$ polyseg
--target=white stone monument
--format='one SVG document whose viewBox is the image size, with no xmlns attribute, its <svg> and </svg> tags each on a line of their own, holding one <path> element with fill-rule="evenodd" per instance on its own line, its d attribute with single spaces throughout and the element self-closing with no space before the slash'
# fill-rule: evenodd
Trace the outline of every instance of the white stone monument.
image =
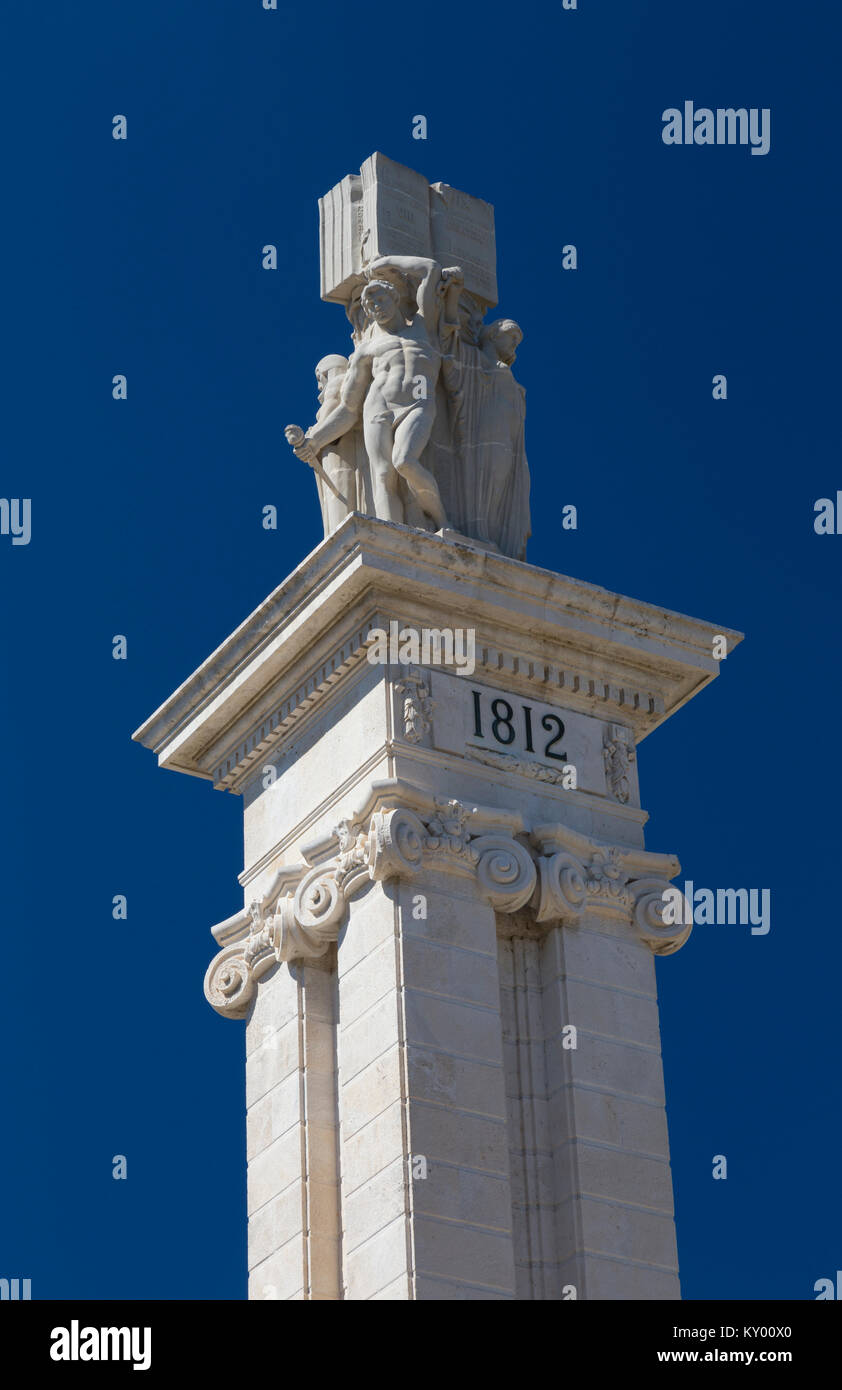
<svg viewBox="0 0 842 1390">
<path fill-rule="evenodd" d="M 679 1290 L 653 958 L 681 947 L 690 928 L 664 924 L 662 895 L 680 869 L 674 855 L 645 850 L 636 746 L 718 674 L 714 636 L 734 647 L 741 635 L 525 564 L 501 539 L 528 534 L 528 515 L 507 531 L 500 509 L 524 504 L 522 493 L 498 487 L 474 528 L 467 503 L 456 527 L 437 525 L 423 472 L 436 473 L 385 415 L 406 413 L 425 430 L 433 392 L 413 411 L 403 382 L 450 380 L 435 405 L 446 412 L 440 446 L 458 468 L 449 495 L 468 497 L 489 471 L 523 468 L 521 391 L 506 373 L 514 335 L 501 328 L 502 353 L 488 352 L 483 316 L 496 297 L 492 208 L 375 156 L 322 200 L 322 295 L 346 304 L 354 329 L 354 353 L 321 362 L 322 418 L 306 435 L 290 426 L 297 454 L 318 468 L 326 538 L 135 734 L 163 766 L 209 779 L 245 801 L 244 908 L 212 929 L 218 948 L 204 982 L 210 1005 L 246 1026 L 250 1298 L 261 1299 L 678 1299 Z M 521 405 L 512 448 L 498 460 L 484 443 L 516 399 Z M 328 515 L 326 475 L 353 491 L 352 505 Z M 405 507 L 400 517 L 381 515 L 384 494 Z M 334 369 L 342 386 L 326 400 Z M 465 265 L 441 267 L 463 250 Z"/>
<path fill-rule="evenodd" d="M 366 510 L 381 519 L 437 531 L 443 536 L 464 536 L 503 554 L 524 559 L 529 530 L 529 475 L 524 442 L 524 393 L 510 371 L 523 333 L 511 318 L 485 323 L 486 311 L 498 302 L 493 207 L 376 154 L 364 163 L 359 176 L 349 175 L 320 201 L 321 297 L 343 303 L 352 326 L 353 351 L 343 371 L 332 409 L 321 409 L 309 431 L 292 424 L 285 432 L 298 457 L 318 471 L 321 497 L 332 493 L 330 515 L 322 503 L 326 536 L 366 498 Z M 351 478 L 337 460 L 353 456 L 358 463 Z"/>
</svg>

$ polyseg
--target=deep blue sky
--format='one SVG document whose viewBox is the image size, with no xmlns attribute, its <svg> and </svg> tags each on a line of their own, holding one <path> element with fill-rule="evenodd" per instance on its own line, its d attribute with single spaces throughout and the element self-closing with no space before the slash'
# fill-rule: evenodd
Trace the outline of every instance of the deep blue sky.
<svg viewBox="0 0 842 1390">
<path fill-rule="evenodd" d="M 815 1280 L 842 1266 L 838 1187 L 839 1110 L 838 705 L 841 538 L 813 534 L 813 501 L 842 487 L 838 432 L 840 16 L 833 6 L 772 0 L 582 1 L 574 13 L 549 4 L 303 5 L 266 13 L 258 0 L 148 0 L 27 5 L 19 0 L 2 17 L 6 364 L 2 495 L 33 498 L 33 541 L 25 548 L 2 538 L 6 956 L 0 1276 L 32 1278 L 33 1297 L 244 1298 L 245 1290 L 244 1031 L 206 1006 L 201 979 L 215 947 L 207 928 L 241 906 L 241 803 L 197 780 L 161 772 L 129 734 L 321 539 L 310 471 L 292 461 L 281 427 L 313 418 L 314 362 L 350 343 L 342 309 L 319 303 L 317 197 L 376 150 L 495 203 L 501 312 L 525 328 L 517 372 L 527 391 L 527 448 L 534 483 L 531 561 L 748 634 L 714 685 L 642 745 L 639 770 L 651 849 L 677 852 L 696 885 L 772 888 L 772 932 L 698 926 L 685 950 L 657 965 L 684 1297 L 811 1299 Z M 664 147 L 660 113 L 688 99 L 700 105 L 772 107 L 772 149 Z M 566 241 L 579 246 L 580 270 L 563 275 L 558 252 Z M 259 249 L 276 242 L 282 269 L 263 272 Z M 284 511 L 277 534 L 260 528 L 267 502 Z M 576 503 L 580 530 L 560 530 L 561 506 Z M 111 660 L 112 634 L 128 635 L 128 661 Z M 111 400 L 114 373 L 128 374 L 128 402 Z M 111 920 L 113 894 L 128 895 L 128 922 Z M 712 401 L 711 378 L 726 372 L 730 399 Z M 128 116 L 128 141 L 111 140 L 113 114 Z M 414 114 L 427 114 L 427 143 L 410 138 Z M 128 1156 L 128 1181 L 111 1179 L 113 1154 Z M 716 1153 L 728 1155 L 728 1181 L 710 1178 Z"/>
</svg>

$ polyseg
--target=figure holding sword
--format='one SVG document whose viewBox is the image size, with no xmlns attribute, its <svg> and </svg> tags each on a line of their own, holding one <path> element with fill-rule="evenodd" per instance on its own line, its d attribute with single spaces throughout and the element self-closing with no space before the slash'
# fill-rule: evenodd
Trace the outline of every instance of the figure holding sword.
<svg viewBox="0 0 842 1390">
<path fill-rule="evenodd" d="M 436 478 L 421 457 L 431 437 L 436 415 L 436 390 L 441 368 L 440 322 L 448 287 L 464 279 L 459 267 L 444 268 L 430 257 L 382 256 L 367 264 L 360 304 L 368 323 L 345 369 L 339 399 L 302 437 L 299 428 L 287 427 L 287 437 L 297 454 L 311 464 L 314 456 L 361 424 L 368 463 L 373 514 L 386 521 L 442 531 L 449 525 Z"/>
<path fill-rule="evenodd" d="M 368 510 L 367 463 L 360 429 L 356 426 L 328 445 L 320 447 L 313 443 L 298 425 L 288 425 L 284 433 L 296 456 L 311 466 L 316 474 L 325 537 L 331 534 L 350 512 Z M 344 379 L 348 369 L 348 359 L 338 354 L 331 354 L 321 360 L 315 370 L 319 388 L 318 398 L 320 405 L 316 418 L 317 423 L 332 413 L 339 402 Z"/>
<path fill-rule="evenodd" d="M 318 477 L 345 506 L 351 511 L 351 506 L 344 494 L 340 492 L 333 481 L 321 465 L 318 453 L 306 438 L 304 431 L 298 425 L 291 425 L 285 428 L 285 435 L 298 457 L 309 464 L 314 470 Z"/>
</svg>

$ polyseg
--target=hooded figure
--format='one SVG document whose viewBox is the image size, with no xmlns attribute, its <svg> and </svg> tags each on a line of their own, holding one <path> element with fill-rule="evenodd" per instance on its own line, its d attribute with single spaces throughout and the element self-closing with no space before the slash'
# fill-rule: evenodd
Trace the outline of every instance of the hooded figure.
<svg viewBox="0 0 842 1390">
<path fill-rule="evenodd" d="M 355 427 L 321 451 L 320 460 L 325 472 L 348 503 L 343 503 L 316 473 L 316 479 L 326 539 L 352 511 L 370 512 L 369 489 L 367 482 L 367 463 L 360 427 Z M 329 414 L 339 400 L 343 380 L 348 368 L 348 358 L 338 354 L 331 354 L 320 360 L 315 369 L 319 386 L 318 399 L 320 403 L 316 418 L 317 422 Z"/>
<path fill-rule="evenodd" d="M 451 324 L 450 352 L 443 362 L 443 376 L 449 399 L 449 416 L 456 456 L 445 500 L 453 525 L 466 535 L 496 547 L 502 554 L 524 560 L 527 540 L 531 533 L 529 509 L 530 480 L 524 442 L 525 393 L 510 371 L 523 333 L 513 320 L 502 319 L 480 329 L 476 343 L 464 325 Z"/>
</svg>

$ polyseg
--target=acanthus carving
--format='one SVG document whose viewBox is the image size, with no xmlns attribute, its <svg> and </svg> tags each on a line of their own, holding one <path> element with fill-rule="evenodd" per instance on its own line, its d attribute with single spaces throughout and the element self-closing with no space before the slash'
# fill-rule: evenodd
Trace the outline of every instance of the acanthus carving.
<svg viewBox="0 0 842 1390">
<path fill-rule="evenodd" d="M 534 868 L 527 853 L 516 845 L 505 858 L 503 837 L 473 838 L 467 826 L 471 812 L 455 799 L 434 798 L 432 814 L 425 820 L 408 808 L 373 813 L 367 832 L 343 819 L 335 830 L 340 850 L 330 862 L 304 871 L 294 891 L 278 894 L 271 889 L 262 903 L 256 902 L 221 927 L 228 938 L 235 931 L 240 942 L 226 947 L 212 962 L 205 979 L 205 994 L 214 1009 L 228 1017 L 244 1017 L 254 993 L 254 982 L 277 962 L 307 961 L 323 956 L 339 935 L 348 901 L 370 880 L 381 881 L 394 876 L 410 876 L 424 865 L 475 876 L 482 860 L 480 882 L 488 884 L 488 899 L 505 911 L 507 903 L 527 901 L 533 885 L 525 886 L 530 868 L 534 882 Z"/>
<path fill-rule="evenodd" d="M 539 858 L 539 882 L 531 903 L 536 921 L 576 925 L 588 909 L 631 917 L 642 941 L 657 955 L 666 955 L 678 950 L 688 938 L 691 928 L 683 925 L 685 914 L 679 914 L 679 923 L 673 927 L 663 922 L 664 894 L 671 886 L 667 878 L 634 878 L 623 863 L 623 852 L 615 847 L 599 848 L 587 865 L 566 850 Z"/>
<path fill-rule="evenodd" d="M 244 953 L 244 959 L 254 975 L 259 978 L 262 970 L 268 968 L 265 962 L 271 963 L 274 956 L 274 947 L 273 924 L 265 919 L 261 902 L 253 902 L 248 906 L 252 923 Z"/>
<path fill-rule="evenodd" d="M 681 947 L 691 928 L 663 922 L 663 893 L 670 887 L 667 877 L 634 878 L 634 867 L 645 861 L 660 866 L 660 857 L 579 840 L 591 850 L 583 856 L 538 840 L 539 850 L 527 845 L 511 831 L 488 833 L 478 812 L 453 799 L 433 798 L 429 811 L 421 814 L 407 807 L 373 811 L 367 829 L 344 819 L 334 831 L 339 851 L 325 864 L 280 870 L 265 897 L 212 930 L 219 940 L 228 943 L 211 963 L 205 979 L 205 995 L 215 1010 L 226 1017 L 242 1018 L 248 1013 L 257 981 L 278 962 L 311 961 L 323 956 L 340 935 L 349 900 L 371 881 L 417 877 L 424 871 L 458 875 L 473 881 L 479 894 L 499 913 L 514 914 L 528 907 L 536 923 L 576 926 L 588 911 L 616 913 L 633 921 L 641 938 L 656 954 L 668 954 Z"/>
<path fill-rule="evenodd" d="M 369 860 L 369 834 L 361 830 L 355 833 L 347 819 L 342 819 L 336 829 L 336 833 L 339 840 L 339 852 L 334 873 L 337 882 L 347 892 L 350 877 L 365 879 Z"/>
</svg>

